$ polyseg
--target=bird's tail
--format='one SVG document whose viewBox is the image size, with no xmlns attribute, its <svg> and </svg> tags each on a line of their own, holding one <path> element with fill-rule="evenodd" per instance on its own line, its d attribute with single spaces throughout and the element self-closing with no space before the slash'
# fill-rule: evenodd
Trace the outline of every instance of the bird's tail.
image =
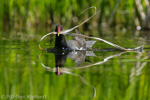
<svg viewBox="0 0 150 100">
<path fill-rule="evenodd" d="M 86 41 L 86 48 L 90 48 L 94 45 L 96 41 L 93 41 L 89 40 L 91 41 Z"/>
</svg>

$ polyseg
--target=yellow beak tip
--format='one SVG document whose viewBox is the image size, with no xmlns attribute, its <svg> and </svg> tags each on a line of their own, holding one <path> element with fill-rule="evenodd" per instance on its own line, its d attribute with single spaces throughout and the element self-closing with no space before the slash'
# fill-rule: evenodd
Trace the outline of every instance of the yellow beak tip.
<svg viewBox="0 0 150 100">
<path fill-rule="evenodd" d="M 58 35 L 59 37 L 59 32 Z"/>
</svg>

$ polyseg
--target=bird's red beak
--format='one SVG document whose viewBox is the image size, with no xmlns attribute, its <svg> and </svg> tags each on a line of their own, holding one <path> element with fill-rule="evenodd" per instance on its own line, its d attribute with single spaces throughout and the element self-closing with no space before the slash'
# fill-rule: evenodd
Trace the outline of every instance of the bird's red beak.
<svg viewBox="0 0 150 100">
<path fill-rule="evenodd" d="M 58 36 L 59 36 L 61 29 L 61 27 L 59 27 L 57 28 Z"/>
</svg>

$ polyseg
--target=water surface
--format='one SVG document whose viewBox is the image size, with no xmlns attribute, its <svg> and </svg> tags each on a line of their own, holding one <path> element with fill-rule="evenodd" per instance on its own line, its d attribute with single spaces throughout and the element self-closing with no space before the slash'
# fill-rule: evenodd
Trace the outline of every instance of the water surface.
<svg viewBox="0 0 150 100">
<path fill-rule="evenodd" d="M 111 50 L 112 47 L 104 43 L 97 41 L 93 48 L 99 48 L 102 50 L 98 51 L 89 52 L 81 51 L 67 52 L 53 53 L 48 50 L 46 51 L 41 51 L 38 47 L 38 43 L 42 35 L 46 34 L 44 30 L 43 30 L 39 32 L 29 31 L 21 32 L 15 31 L 5 32 L 1 32 L 0 47 L 0 64 L 1 68 L 0 73 L 0 93 L 1 99 L 12 99 L 17 100 L 19 99 L 24 100 L 28 99 L 35 100 L 43 100 L 41 99 L 50 100 L 113 100 L 150 100 L 150 67 L 150 44 L 150 33 L 146 32 L 122 31 L 111 31 L 92 32 L 94 37 L 100 37 L 109 41 L 127 48 L 132 48 L 137 47 L 142 45 L 145 49 L 141 52 L 126 52 L 115 50 Z M 54 46 L 54 36 L 51 36 L 42 41 L 41 46 L 44 48 L 48 48 Z M 68 36 L 66 38 L 68 39 L 73 38 Z M 60 71 L 58 76 L 58 70 Z"/>
</svg>

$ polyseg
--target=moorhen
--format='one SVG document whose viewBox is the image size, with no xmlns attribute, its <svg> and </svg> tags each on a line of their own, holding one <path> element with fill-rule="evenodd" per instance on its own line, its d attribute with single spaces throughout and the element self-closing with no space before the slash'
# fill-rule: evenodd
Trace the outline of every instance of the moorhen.
<svg viewBox="0 0 150 100">
<path fill-rule="evenodd" d="M 64 35 L 63 34 L 59 34 L 61 30 L 62 32 L 63 30 L 63 29 L 62 25 L 57 25 L 55 31 L 56 32 L 57 32 L 55 40 L 55 48 L 57 49 L 61 49 L 76 50 L 86 50 L 87 48 L 91 48 L 94 44 L 96 41 L 86 41 L 85 38 L 77 36 L 75 36 L 75 38 L 71 40 L 67 41 L 66 40 Z M 80 34 L 81 33 L 77 30 L 76 29 L 76 34 Z"/>
</svg>

